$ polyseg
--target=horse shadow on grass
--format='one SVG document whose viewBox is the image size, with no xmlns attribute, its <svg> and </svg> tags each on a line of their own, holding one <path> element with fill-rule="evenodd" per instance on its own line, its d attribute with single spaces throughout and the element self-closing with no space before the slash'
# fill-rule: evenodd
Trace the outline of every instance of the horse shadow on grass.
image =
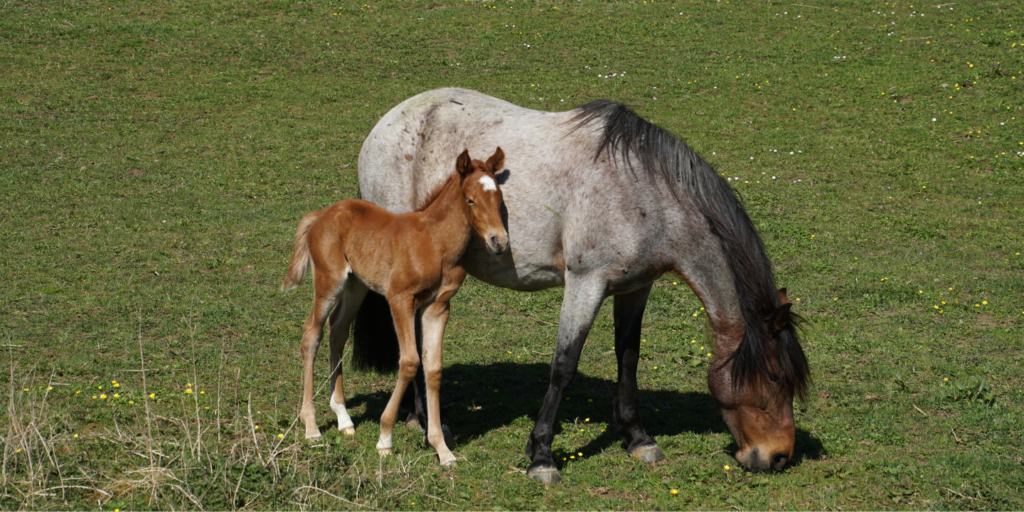
<svg viewBox="0 0 1024 512">
<path fill-rule="evenodd" d="M 488 364 L 458 364 L 446 367 L 440 393 L 442 422 L 448 425 L 458 445 L 528 419 L 531 429 L 548 388 L 550 376 L 550 365 L 541 363 L 492 363 Z M 699 434 L 729 433 L 717 404 L 709 392 L 666 389 L 641 389 L 638 400 L 644 427 L 651 436 L 676 436 L 687 433 Z M 559 409 L 555 433 L 557 440 L 567 422 L 584 429 L 596 428 L 595 424 L 608 424 L 606 430 L 578 450 L 588 456 L 610 449 L 625 450 L 622 438 L 612 423 L 612 399 L 616 386 L 615 380 L 590 376 L 580 371 L 573 380 Z M 357 395 L 346 401 L 350 408 L 366 405 L 365 414 L 352 417 L 355 423 L 377 422 L 390 396 L 386 391 Z M 796 466 L 807 460 L 818 460 L 824 453 L 822 442 L 809 433 L 798 428 L 794 458 L 789 465 Z M 724 449 L 731 454 L 739 448 L 732 440 Z M 404 409 L 399 418 L 406 418 Z M 522 446 L 527 442 L 524 435 Z"/>
</svg>

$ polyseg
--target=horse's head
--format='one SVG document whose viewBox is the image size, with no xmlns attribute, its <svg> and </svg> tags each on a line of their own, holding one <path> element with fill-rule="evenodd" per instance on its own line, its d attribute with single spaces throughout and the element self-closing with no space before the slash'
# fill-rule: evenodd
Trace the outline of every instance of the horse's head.
<svg viewBox="0 0 1024 512">
<path fill-rule="evenodd" d="M 502 217 L 503 196 L 494 173 L 501 172 L 504 162 L 504 154 L 499 146 L 493 155 L 485 162 L 471 159 L 467 149 L 457 158 L 456 167 L 460 177 L 460 182 L 468 207 L 471 226 L 480 238 L 484 240 L 488 250 L 493 254 L 500 255 L 508 248 L 509 238 Z"/>
<path fill-rule="evenodd" d="M 760 346 L 745 339 L 731 356 L 716 360 L 708 376 L 709 389 L 721 406 L 723 417 L 739 448 L 735 455 L 736 460 L 752 471 L 780 470 L 793 458 L 796 431 L 793 416 L 793 395 L 803 393 L 809 373 L 806 359 L 799 344 L 793 323 L 800 318 L 790 312 L 791 304 L 787 302 L 784 288 L 778 293 L 781 304 L 762 318 L 764 333 L 768 336 L 767 342 Z"/>
</svg>

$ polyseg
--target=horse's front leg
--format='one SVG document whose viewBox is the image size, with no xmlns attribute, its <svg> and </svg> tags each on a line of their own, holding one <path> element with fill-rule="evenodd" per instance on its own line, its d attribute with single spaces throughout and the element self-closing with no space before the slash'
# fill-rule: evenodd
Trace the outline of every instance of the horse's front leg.
<svg viewBox="0 0 1024 512">
<path fill-rule="evenodd" d="M 392 446 L 392 432 L 402 397 L 410 381 L 415 377 L 420 360 L 416 349 L 415 332 L 415 311 L 412 297 L 408 295 L 388 296 L 388 302 L 390 306 L 400 347 L 400 356 L 397 385 L 381 417 L 381 432 L 377 447 L 379 454 L 384 455 L 390 454 Z"/>
<path fill-rule="evenodd" d="M 614 296 L 615 352 L 618 365 L 617 387 L 613 402 L 613 422 L 624 438 L 629 455 L 651 464 L 664 458 L 664 454 L 653 439 L 646 432 L 642 425 L 637 396 L 637 369 L 639 357 L 642 318 L 651 288 L 650 284 L 638 290 Z"/>
<path fill-rule="evenodd" d="M 449 315 L 449 304 L 447 300 L 433 303 L 424 310 L 422 317 L 423 339 L 423 366 L 425 373 L 427 416 L 428 421 L 426 430 L 428 442 L 433 446 L 438 453 L 440 464 L 444 466 L 454 464 L 456 459 L 448 447 L 442 428 L 440 420 L 439 393 L 443 362 L 442 357 L 442 343 L 444 331 Z"/>
<path fill-rule="evenodd" d="M 605 295 L 606 282 L 599 278 L 582 278 L 569 273 L 566 278 L 566 284 L 560 319 L 557 342 L 552 361 L 551 380 L 534 428 L 530 436 L 525 452 L 532 459 L 526 475 L 536 480 L 546 483 L 555 483 L 561 480 L 550 450 L 554 434 L 554 425 L 559 407 L 568 386 L 576 372 L 582 348 Z"/>
</svg>

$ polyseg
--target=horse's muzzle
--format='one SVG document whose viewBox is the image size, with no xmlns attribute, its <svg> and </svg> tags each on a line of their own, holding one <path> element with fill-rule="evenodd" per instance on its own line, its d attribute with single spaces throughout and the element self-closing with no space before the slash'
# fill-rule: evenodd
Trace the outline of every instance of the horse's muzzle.
<svg viewBox="0 0 1024 512">
<path fill-rule="evenodd" d="M 786 452 L 778 451 L 768 456 L 760 451 L 756 446 L 748 450 L 741 450 L 735 455 L 736 460 L 742 464 L 752 472 L 775 471 L 781 470 L 790 462 L 791 454 Z"/>
<path fill-rule="evenodd" d="M 492 234 L 484 241 L 490 253 L 496 255 L 501 255 L 508 249 L 509 243 L 509 238 L 507 233 L 502 233 L 498 234 Z"/>
</svg>

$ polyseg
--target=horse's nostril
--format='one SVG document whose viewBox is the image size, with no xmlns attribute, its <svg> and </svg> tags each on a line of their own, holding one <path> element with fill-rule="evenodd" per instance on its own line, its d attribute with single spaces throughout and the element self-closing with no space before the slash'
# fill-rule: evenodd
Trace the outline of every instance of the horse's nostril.
<svg viewBox="0 0 1024 512">
<path fill-rule="evenodd" d="M 788 462 L 788 455 L 783 452 L 777 452 L 771 456 L 770 467 L 775 470 L 779 470 L 785 467 Z"/>
</svg>

